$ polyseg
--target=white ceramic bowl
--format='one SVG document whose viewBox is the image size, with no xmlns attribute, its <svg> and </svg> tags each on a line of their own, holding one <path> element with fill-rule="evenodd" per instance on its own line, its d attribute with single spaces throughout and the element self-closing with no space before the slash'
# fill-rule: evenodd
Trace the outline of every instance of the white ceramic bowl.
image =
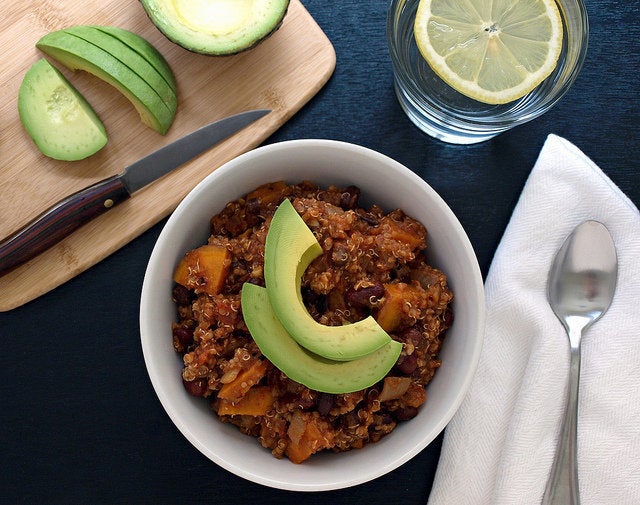
<svg viewBox="0 0 640 505">
<path fill-rule="evenodd" d="M 430 186 L 404 166 L 381 154 L 359 146 L 330 140 L 295 140 L 261 147 L 240 156 L 216 170 L 187 195 L 170 217 L 160 235 L 150 258 L 142 290 L 140 320 L 142 347 L 150 379 L 163 406 L 176 426 L 195 447 L 214 462 L 232 473 L 257 483 L 286 490 L 315 491 L 338 489 L 366 482 L 389 472 L 407 461 L 427 446 L 444 428 L 460 405 L 476 369 L 484 333 L 485 306 L 482 280 L 476 257 L 464 230 L 448 206 Z M 207 402 L 187 394 L 180 379 L 181 359 L 172 347 L 171 324 L 176 318 L 176 310 L 171 298 L 172 274 L 177 263 L 186 251 L 207 242 L 210 217 L 220 211 L 227 202 L 243 195 L 263 183 L 280 180 L 298 182 L 306 179 L 325 185 L 347 186 L 353 184 L 361 188 L 361 204 L 377 203 L 387 210 L 398 207 L 419 220 L 428 228 L 428 261 L 446 273 L 454 295 L 454 323 L 448 331 L 441 355 L 442 365 L 428 389 L 428 400 L 415 418 L 398 426 L 393 432 L 377 443 L 343 453 L 318 454 L 298 466 L 285 458 L 278 460 L 254 438 L 241 434 L 235 426 L 221 423 L 210 409 Z"/>
</svg>

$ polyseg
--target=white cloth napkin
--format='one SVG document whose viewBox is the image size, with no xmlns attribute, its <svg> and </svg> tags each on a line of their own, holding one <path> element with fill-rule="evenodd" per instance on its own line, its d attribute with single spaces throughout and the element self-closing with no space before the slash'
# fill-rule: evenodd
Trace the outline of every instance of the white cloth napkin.
<svg viewBox="0 0 640 505">
<path fill-rule="evenodd" d="M 482 505 L 539 504 L 551 469 L 567 392 L 569 345 L 564 329 L 549 307 L 546 298 L 547 275 L 556 251 L 574 227 L 586 219 L 595 219 L 605 224 L 613 235 L 619 258 L 618 286 L 610 310 L 583 336 L 578 429 L 578 467 L 582 505 L 640 505 L 640 214 L 635 206 L 590 159 L 572 144 L 556 135 L 549 136 L 529 177 L 495 255 L 486 280 L 487 331 L 477 373 L 464 402 L 446 429 L 440 461 L 428 505 Z"/>
</svg>

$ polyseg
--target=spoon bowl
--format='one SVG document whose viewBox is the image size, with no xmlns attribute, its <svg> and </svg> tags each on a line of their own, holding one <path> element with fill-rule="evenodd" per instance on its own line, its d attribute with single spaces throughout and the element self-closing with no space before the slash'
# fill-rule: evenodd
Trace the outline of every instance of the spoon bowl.
<svg viewBox="0 0 640 505">
<path fill-rule="evenodd" d="M 582 334 L 608 310 L 614 295 L 617 279 L 617 255 L 613 240 L 608 230 L 602 223 L 590 220 L 578 225 L 565 241 L 557 253 L 549 274 L 548 289 L 548 298 L 550 306 L 567 331 L 569 338 L 571 354 L 569 381 L 569 394 L 559 440 L 559 444 L 549 480 L 543 498 L 543 505 L 552 504 L 575 505 L 579 504 L 579 491 L 577 471 L 577 427 L 580 366 L 580 349 Z"/>
</svg>

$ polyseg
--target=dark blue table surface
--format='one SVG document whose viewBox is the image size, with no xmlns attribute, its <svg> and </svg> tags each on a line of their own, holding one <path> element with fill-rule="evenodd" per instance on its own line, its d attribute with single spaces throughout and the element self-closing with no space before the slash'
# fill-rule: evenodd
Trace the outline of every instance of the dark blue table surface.
<svg viewBox="0 0 640 505">
<path fill-rule="evenodd" d="M 294 503 L 367 505 L 426 504 L 438 459 L 442 436 L 413 459 L 392 473 L 368 483 L 340 491 L 302 494 L 271 489 L 242 480 L 213 464 L 190 445 L 169 420 L 153 391 L 145 369 L 139 341 L 138 310 L 140 292 L 145 266 L 164 221 L 91 269 L 41 298 L 0 316 L 0 341 L 5 348 L 0 357 L 0 503 L 213 503 L 221 505 L 256 503 L 285 505 Z M 426 137 L 406 119 L 395 98 L 385 36 L 386 0 L 328 2 L 324 0 L 302 1 L 335 46 L 338 64 L 328 84 L 266 143 L 299 138 L 329 138 L 361 144 L 395 158 L 425 179 L 449 204 L 470 236 L 484 276 L 530 170 L 548 133 L 566 137 L 591 157 L 636 205 L 640 205 L 640 109 L 639 69 L 640 3 L 636 0 L 586 0 L 590 18 L 589 52 L 583 70 L 569 93 L 546 115 L 483 144 L 467 147 L 447 145 Z"/>
</svg>

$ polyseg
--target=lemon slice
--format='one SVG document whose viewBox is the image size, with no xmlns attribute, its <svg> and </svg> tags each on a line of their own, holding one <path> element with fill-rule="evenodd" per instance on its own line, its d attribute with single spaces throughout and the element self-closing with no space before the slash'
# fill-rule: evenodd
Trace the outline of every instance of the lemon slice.
<svg viewBox="0 0 640 505">
<path fill-rule="evenodd" d="M 562 21 L 555 0 L 419 0 L 414 29 L 416 42 L 422 55 L 436 74 L 450 86 L 466 96 L 485 103 L 494 104 L 508 103 L 525 95 L 541 83 L 555 68 L 561 51 L 563 34 Z"/>
</svg>

